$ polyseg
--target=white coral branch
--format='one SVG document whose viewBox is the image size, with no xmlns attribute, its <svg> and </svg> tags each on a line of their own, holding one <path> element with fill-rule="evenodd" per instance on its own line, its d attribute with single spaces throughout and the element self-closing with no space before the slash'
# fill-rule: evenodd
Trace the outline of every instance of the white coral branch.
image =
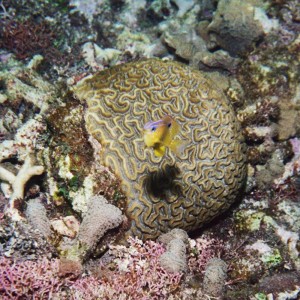
<svg viewBox="0 0 300 300">
<path fill-rule="evenodd" d="M 17 208 L 17 201 L 24 199 L 24 192 L 26 183 L 28 182 L 30 178 L 36 175 L 41 175 L 44 171 L 44 166 L 38 166 L 34 165 L 34 160 L 33 156 L 29 155 L 25 158 L 24 163 L 20 169 L 17 175 L 15 175 L 0 165 L 0 179 L 7 182 L 11 185 L 12 189 L 12 193 L 10 197 L 8 206 L 5 212 L 11 219 L 15 221 L 19 221 L 23 218 Z"/>
<path fill-rule="evenodd" d="M 0 164 L 0 179 L 7 182 L 12 185 L 15 180 L 15 178 L 16 176 L 11 172 L 7 170 L 3 167 Z"/>
</svg>

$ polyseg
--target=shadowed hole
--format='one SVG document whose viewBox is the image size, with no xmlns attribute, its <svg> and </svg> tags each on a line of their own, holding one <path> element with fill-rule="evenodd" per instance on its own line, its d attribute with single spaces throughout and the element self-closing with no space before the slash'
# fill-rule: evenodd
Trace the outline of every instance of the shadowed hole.
<svg viewBox="0 0 300 300">
<path fill-rule="evenodd" d="M 146 190 L 148 194 L 157 198 L 164 198 L 168 193 L 176 191 L 179 195 L 180 191 L 179 189 L 178 191 L 178 182 L 176 185 L 175 179 L 179 176 L 180 172 L 179 168 L 174 166 L 168 165 L 167 165 L 153 172 L 149 173 L 144 182 L 144 185 Z"/>
</svg>

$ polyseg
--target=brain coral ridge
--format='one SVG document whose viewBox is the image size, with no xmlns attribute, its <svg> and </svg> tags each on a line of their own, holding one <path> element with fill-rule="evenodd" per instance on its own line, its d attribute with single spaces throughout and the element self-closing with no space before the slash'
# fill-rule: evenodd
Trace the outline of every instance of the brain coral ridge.
<svg viewBox="0 0 300 300">
<path fill-rule="evenodd" d="M 154 238 L 174 228 L 180 228 L 189 231 L 200 227 L 227 209 L 234 201 L 243 185 L 246 173 L 243 136 L 234 112 L 223 93 L 208 79 L 201 73 L 177 62 L 150 59 L 124 64 L 102 71 L 78 83 L 74 90 L 75 95 L 82 101 L 88 102 L 85 119 L 88 132 L 102 144 L 101 162 L 113 170 L 121 179 L 122 188 L 127 196 L 126 214 L 132 223 L 127 234 L 144 239 Z M 182 128 L 179 138 L 189 140 L 188 145 L 181 156 L 177 157 L 170 151 L 162 158 L 155 157 L 152 150 L 145 148 L 142 135 L 144 125 L 147 121 L 160 119 L 166 114 L 172 115 Z"/>
</svg>

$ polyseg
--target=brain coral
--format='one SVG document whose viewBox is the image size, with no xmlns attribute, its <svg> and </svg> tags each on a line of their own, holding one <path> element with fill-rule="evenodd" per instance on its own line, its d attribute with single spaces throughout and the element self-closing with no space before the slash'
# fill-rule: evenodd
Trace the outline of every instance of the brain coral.
<svg viewBox="0 0 300 300">
<path fill-rule="evenodd" d="M 127 196 L 126 214 L 132 222 L 128 234 L 144 239 L 155 238 L 162 233 L 174 228 L 181 228 L 188 231 L 198 228 L 224 211 L 232 204 L 243 185 L 246 172 L 245 164 L 244 145 L 239 124 L 231 107 L 223 93 L 217 88 L 201 73 L 179 63 L 154 59 L 150 59 L 120 65 L 100 72 L 78 84 L 74 90 L 76 96 L 82 101 L 87 101 L 86 124 L 89 133 L 101 143 L 102 147 L 101 159 L 103 164 L 111 168 L 122 180 L 122 188 Z M 166 114 L 171 114 L 182 127 L 180 138 L 190 140 L 181 158 L 170 152 L 162 158 L 155 157 L 152 149 L 146 149 L 143 140 L 143 127 L 146 122 L 162 118 Z"/>
</svg>

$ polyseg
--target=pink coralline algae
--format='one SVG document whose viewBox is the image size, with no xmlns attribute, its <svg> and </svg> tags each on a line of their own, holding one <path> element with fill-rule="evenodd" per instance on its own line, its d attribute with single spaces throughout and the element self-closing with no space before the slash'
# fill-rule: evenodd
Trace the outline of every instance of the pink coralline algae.
<svg viewBox="0 0 300 300">
<path fill-rule="evenodd" d="M 40 260 L 36 262 L 34 261 L 29 261 L 15 262 L 10 259 L 2 257 L 0 260 L 0 298 L 3 300 L 35 299 L 43 300 L 44 299 L 51 299 L 52 295 L 59 291 L 64 282 L 58 277 L 59 264 L 59 260 L 53 260 L 51 261 L 46 258 Z"/>
<path fill-rule="evenodd" d="M 203 236 L 195 240 L 191 240 L 190 244 L 191 249 L 188 260 L 189 269 L 194 273 L 204 273 L 206 266 L 210 259 L 215 258 L 219 258 L 224 251 L 225 250 L 225 246 L 222 240 L 211 238 L 208 236 L 203 235 Z"/>
<path fill-rule="evenodd" d="M 169 273 L 160 266 L 159 261 L 159 257 L 166 251 L 161 244 L 151 241 L 143 242 L 137 239 L 129 238 L 129 247 L 121 246 L 110 246 L 109 254 L 113 256 L 113 262 L 109 264 L 109 268 L 102 265 L 102 275 L 100 279 L 96 279 L 90 276 L 76 281 L 71 288 L 72 292 L 72 299 L 85 299 L 89 300 L 96 299 L 124 299 L 141 299 L 145 300 L 166 299 L 171 295 L 179 291 L 182 275 L 182 273 Z"/>
<path fill-rule="evenodd" d="M 103 258 L 93 275 L 89 275 L 69 274 L 63 270 L 64 266 L 59 259 L 48 260 L 46 257 L 38 261 L 22 261 L 16 262 L 10 259 L 4 257 L 0 258 L 0 300 L 6 300 L 33 299 L 64 299 L 79 300 L 114 299 L 118 300 L 125 299 L 137 300 L 167 299 L 172 295 L 176 296 L 180 291 L 180 286 L 182 282 L 183 273 L 169 273 L 160 266 L 159 261 L 159 257 L 165 252 L 165 248 L 159 243 L 148 241 L 144 243 L 141 240 L 130 238 L 128 247 L 119 245 L 111 246 L 107 254 L 112 259 L 105 263 Z"/>
</svg>

